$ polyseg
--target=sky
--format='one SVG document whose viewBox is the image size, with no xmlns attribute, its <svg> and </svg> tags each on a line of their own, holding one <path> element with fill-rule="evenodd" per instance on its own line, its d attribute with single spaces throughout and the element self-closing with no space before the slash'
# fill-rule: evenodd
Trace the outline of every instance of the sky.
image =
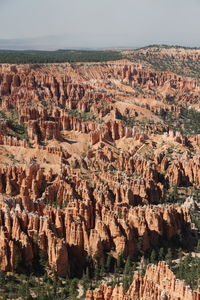
<svg viewBox="0 0 200 300">
<path fill-rule="evenodd" d="M 200 46 L 200 0 L 92 0 L 0 0 L 0 49 L 7 48 L 45 49 L 74 48 L 78 47 L 85 48 L 126 47 L 135 47 L 152 44 L 172 44 L 188 46 Z"/>
</svg>

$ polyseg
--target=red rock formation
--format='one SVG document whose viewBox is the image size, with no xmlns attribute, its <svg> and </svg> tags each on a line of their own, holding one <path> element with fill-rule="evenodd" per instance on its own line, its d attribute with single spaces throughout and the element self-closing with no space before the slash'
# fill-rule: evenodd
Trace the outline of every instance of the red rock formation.
<svg viewBox="0 0 200 300">
<path fill-rule="evenodd" d="M 32 248 L 25 230 L 27 225 L 30 230 L 36 230 L 36 236 L 42 234 L 42 244 L 41 249 L 48 254 L 49 264 L 58 269 L 58 265 L 57 261 L 64 251 L 66 251 L 66 245 L 72 248 L 77 247 L 79 251 L 86 252 L 98 260 L 105 251 L 111 251 L 114 256 L 121 254 L 125 256 L 137 254 L 137 241 L 140 236 L 143 240 L 143 249 L 148 250 L 153 243 L 156 246 L 161 245 L 163 236 L 168 240 L 172 239 L 179 232 L 187 229 L 190 230 L 190 216 L 187 208 L 172 205 L 170 206 L 153 206 L 133 207 L 134 201 L 134 196 L 130 190 L 120 190 L 120 186 L 116 191 L 113 186 L 108 187 L 97 182 L 96 189 L 92 190 L 86 182 L 82 181 L 77 177 L 73 177 L 69 180 L 64 180 L 52 172 L 52 170 L 45 174 L 41 168 L 37 165 L 32 165 L 31 168 L 26 169 L 14 167 L 0 170 L 1 193 L 5 193 L 9 196 L 14 195 L 18 197 L 17 203 L 14 199 L 9 200 L 7 205 L 10 207 L 12 213 L 7 218 L 5 206 L 2 206 L 2 224 L 4 219 L 10 219 L 9 224 L 22 224 L 22 215 L 26 220 L 22 234 L 26 240 L 27 247 Z M 63 210 L 56 210 L 44 204 L 55 203 L 59 205 L 67 204 Z M 14 240 L 21 240 L 20 225 L 16 225 Z M 36 213 L 35 220 L 37 220 L 37 228 L 33 227 L 29 228 L 29 224 Z M 29 212 L 15 213 L 17 207 L 21 207 L 20 211 L 25 209 Z M 52 236 L 53 228 L 56 228 L 56 237 L 64 241 L 58 240 Z M 55 245 L 49 250 L 50 245 Z M 54 250 L 53 254 L 48 252 Z M 113 198 L 116 192 L 116 199 Z M 27 261 L 32 261 L 34 253 L 32 258 Z M 45 231 L 45 239 L 43 236 Z"/>
<path fill-rule="evenodd" d="M 1 214 L 0 218 L 1 228 L 1 242 L 0 246 L 1 256 L 0 266 L 1 270 L 9 271 L 15 269 L 19 263 L 23 262 L 24 266 L 31 267 L 33 263 L 33 261 L 39 254 L 47 257 L 49 265 L 57 271 L 59 276 L 66 276 L 69 270 L 68 255 L 67 247 L 65 241 L 59 237 L 56 231 L 52 229 L 52 226 L 47 216 L 38 216 L 37 212 L 33 213 L 29 213 L 20 209 L 21 203 L 17 203 L 12 199 L 10 199 L 8 205 L 14 207 L 10 210 L 8 207 L 3 207 L 0 212 Z"/>
<path fill-rule="evenodd" d="M 103 284 L 97 289 L 93 291 L 87 291 L 86 300 L 136 300 L 140 299 L 151 300 L 190 300 L 200 300 L 200 290 L 193 291 L 182 281 L 178 280 L 165 262 L 159 262 L 158 266 L 154 265 L 148 265 L 144 278 L 137 273 L 134 274 L 133 281 L 127 293 L 124 292 L 122 285 L 116 286 L 113 289 L 111 286 L 107 286 Z"/>
<path fill-rule="evenodd" d="M 124 257 L 137 255 L 138 249 L 138 240 L 142 241 L 143 251 L 163 245 L 163 239 L 169 241 L 175 238 L 177 234 L 187 232 L 189 237 L 192 229 L 189 209 L 179 205 L 161 205 L 166 196 L 168 186 L 200 186 L 199 158 L 196 153 L 199 149 L 200 141 L 198 135 L 190 137 L 175 131 L 163 118 L 168 114 L 180 118 L 184 107 L 169 102 L 174 96 L 181 104 L 188 103 L 193 106 L 198 104 L 198 85 L 196 80 L 171 73 L 154 71 L 125 59 L 118 62 L 74 64 L 60 64 L 40 66 L 28 65 L 0 65 L 0 72 L 0 194 L 0 270 L 12 271 L 20 262 L 29 269 L 38 258 L 38 253 L 46 257 L 50 266 L 62 276 L 66 276 L 72 264 L 77 265 L 81 271 L 86 255 L 91 256 L 98 263 L 105 252 L 110 252 L 116 259 L 121 253 Z M 116 299 L 129 296 L 124 294 L 122 287 L 116 287 L 115 291 L 107 287 L 94 293 L 88 292 L 94 299 L 101 297 Z M 24 125 L 29 141 L 21 140 L 20 124 Z M 143 279 L 138 277 L 136 286 L 143 288 Z M 147 279 L 147 286 L 154 285 Z M 12 118 L 15 114 L 14 127 Z"/>
</svg>

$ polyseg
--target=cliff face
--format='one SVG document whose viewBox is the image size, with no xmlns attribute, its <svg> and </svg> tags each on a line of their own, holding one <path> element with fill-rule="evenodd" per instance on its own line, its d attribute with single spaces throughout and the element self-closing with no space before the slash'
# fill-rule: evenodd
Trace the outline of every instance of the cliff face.
<svg viewBox="0 0 200 300">
<path fill-rule="evenodd" d="M 159 262 L 158 266 L 154 265 L 148 265 L 146 272 L 144 277 L 142 277 L 136 272 L 133 277 L 133 281 L 128 290 L 126 294 L 121 285 L 113 287 L 103 284 L 97 289 L 93 291 L 87 291 L 86 300 L 109 300 L 113 299 L 126 300 L 136 300 L 140 299 L 151 300 L 180 300 L 200 300 L 200 291 L 193 291 L 182 281 L 178 280 L 165 262 Z"/>
</svg>

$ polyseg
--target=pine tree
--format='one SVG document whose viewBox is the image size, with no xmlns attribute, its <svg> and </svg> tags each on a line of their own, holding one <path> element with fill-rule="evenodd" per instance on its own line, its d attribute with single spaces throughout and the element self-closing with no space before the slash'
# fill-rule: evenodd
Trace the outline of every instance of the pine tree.
<svg viewBox="0 0 200 300">
<path fill-rule="evenodd" d="M 115 261 L 114 268 L 114 279 L 116 285 L 118 282 L 118 273 L 117 264 Z"/>
<path fill-rule="evenodd" d="M 2 271 L 0 271 L 0 285 L 3 286 L 5 284 L 6 280 L 6 273 Z"/>
<path fill-rule="evenodd" d="M 199 239 L 197 244 L 196 251 L 199 252 L 200 252 L 200 241 Z"/>
<path fill-rule="evenodd" d="M 119 255 L 117 261 L 117 267 L 118 271 L 120 271 L 122 267 L 123 263 L 122 255 Z"/>
<path fill-rule="evenodd" d="M 156 261 L 157 256 L 155 250 L 153 249 L 151 253 L 150 260 L 151 263 L 155 263 Z"/>
<path fill-rule="evenodd" d="M 192 262 L 192 256 L 190 251 L 189 253 L 185 258 L 185 264 L 188 265 Z"/>
<path fill-rule="evenodd" d="M 164 254 L 164 248 L 160 248 L 159 253 L 159 260 L 162 261 L 163 260 L 165 255 Z"/>
<path fill-rule="evenodd" d="M 129 287 L 129 280 L 127 275 L 124 275 L 123 280 L 123 287 L 125 292 L 127 292 L 127 291 Z"/>
<path fill-rule="evenodd" d="M 139 255 L 143 255 L 143 251 L 144 253 L 143 248 L 143 238 L 141 237 L 139 237 L 137 243 L 137 247 L 139 254 Z"/>
<path fill-rule="evenodd" d="M 53 294 L 56 295 L 57 293 L 58 285 L 56 280 L 54 280 L 53 285 Z"/>
<path fill-rule="evenodd" d="M 89 267 L 87 267 L 85 272 L 84 272 L 82 276 L 82 280 L 84 287 L 86 287 L 87 289 L 88 285 L 89 281 L 90 283 L 90 272 Z"/>
<path fill-rule="evenodd" d="M 22 283 L 19 288 L 18 292 L 21 297 L 26 299 L 29 295 L 29 285 L 28 281 L 23 283 Z"/>
<path fill-rule="evenodd" d="M 105 262 L 104 258 L 101 258 L 100 263 L 100 275 L 103 276 L 104 275 L 106 270 L 105 269 Z"/>
<path fill-rule="evenodd" d="M 117 272 L 117 265 L 115 261 L 114 266 L 114 273 L 116 276 Z"/>
<path fill-rule="evenodd" d="M 178 278 L 183 279 L 184 277 L 184 273 L 185 271 L 182 259 L 180 259 L 180 261 L 178 269 Z"/>
<path fill-rule="evenodd" d="M 70 295 L 72 299 L 75 299 L 77 295 L 77 290 L 78 286 L 77 283 L 77 279 L 73 279 L 70 281 L 70 285 L 69 289 Z"/>
<path fill-rule="evenodd" d="M 171 193 L 172 199 L 173 202 L 177 202 L 178 194 L 178 189 L 176 184 L 173 188 L 172 195 Z"/>
<path fill-rule="evenodd" d="M 109 254 L 107 257 L 106 264 L 106 269 L 107 273 L 111 272 L 111 268 L 112 258 Z"/>
<path fill-rule="evenodd" d="M 99 280 L 100 278 L 100 271 L 98 267 L 96 268 L 95 268 L 94 272 L 94 276 L 95 280 Z"/>
<path fill-rule="evenodd" d="M 125 264 L 124 270 L 124 274 L 129 274 L 131 270 L 131 261 L 130 256 L 128 256 Z"/>
<path fill-rule="evenodd" d="M 132 269 L 132 274 L 135 270 L 136 272 L 137 267 L 136 263 L 133 263 L 132 266 L 131 271 Z"/>
<path fill-rule="evenodd" d="M 171 265 L 172 261 L 172 251 L 170 247 L 167 252 L 166 257 L 165 257 L 168 264 Z"/>
<path fill-rule="evenodd" d="M 85 276 L 88 281 L 89 281 L 90 277 L 90 272 L 89 267 L 86 268 L 86 272 Z"/>
</svg>

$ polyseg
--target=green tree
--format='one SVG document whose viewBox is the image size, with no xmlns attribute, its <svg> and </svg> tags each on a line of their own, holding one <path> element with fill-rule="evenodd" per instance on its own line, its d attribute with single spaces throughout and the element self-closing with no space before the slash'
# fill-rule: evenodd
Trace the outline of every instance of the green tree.
<svg viewBox="0 0 200 300">
<path fill-rule="evenodd" d="M 165 258 L 168 264 L 171 265 L 172 263 L 172 251 L 170 247 L 168 250 Z"/>
<path fill-rule="evenodd" d="M 128 256 L 124 267 L 124 274 L 129 274 L 131 271 L 131 261 L 130 256 Z"/>
<path fill-rule="evenodd" d="M 105 261 L 104 256 L 102 259 L 101 257 L 100 264 L 100 275 L 103 276 L 104 275 L 106 271 L 105 266 Z"/>
<path fill-rule="evenodd" d="M 153 249 L 150 256 L 150 261 L 151 263 L 155 263 L 157 259 L 156 251 Z"/>
<path fill-rule="evenodd" d="M 169 196 L 169 201 L 172 202 L 177 202 L 178 198 L 178 190 L 177 185 L 174 185 L 172 191 Z"/>
<path fill-rule="evenodd" d="M 137 247 L 139 255 L 142 256 L 144 254 L 143 247 L 143 237 L 139 237 L 137 243 Z"/>
<path fill-rule="evenodd" d="M 111 272 L 112 259 L 111 255 L 109 255 L 107 256 L 106 265 L 106 270 L 108 273 Z"/>
<path fill-rule="evenodd" d="M 3 286 L 5 284 L 6 280 L 6 276 L 5 272 L 1 271 L 0 272 L 0 286 Z"/>
<path fill-rule="evenodd" d="M 164 252 L 164 248 L 160 248 L 159 253 L 159 255 L 158 256 L 160 261 L 164 260 L 165 255 Z"/>
<path fill-rule="evenodd" d="M 117 259 L 117 270 L 120 271 L 123 265 L 123 259 L 121 254 L 120 254 Z"/>
<path fill-rule="evenodd" d="M 86 279 L 89 280 L 90 278 L 90 271 L 88 266 L 86 269 Z"/>
<path fill-rule="evenodd" d="M 18 292 L 19 296 L 21 296 L 23 298 L 27 299 L 29 296 L 30 295 L 29 290 L 29 282 L 28 281 L 21 283 L 21 285 L 19 287 Z"/>
<path fill-rule="evenodd" d="M 200 241 L 199 239 L 197 244 L 196 251 L 199 252 L 200 252 Z"/>
<path fill-rule="evenodd" d="M 83 273 L 82 280 L 84 287 L 87 288 L 90 281 L 90 272 L 89 267 L 87 267 L 85 272 Z"/>
<path fill-rule="evenodd" d="M 78 292 L 77 290 L 78 286 L 77 279 L 72 279 L 70 282 L 69 292 L 71 297 L 73 298 L 71 299 L 75 299 L 77 296 Z"/>
<path fill-rule="evenodd" d="M 100 271 L 98 267 L 96 267 L 94 271 L 94 276 L 95 280 L 99 280 L 100 278 Z"/>
<path fill-rule="evenodd" d="M 129 287 L 129 279 L 128 275 L 124 275 L 123 278 L 123 287 L 125 292 L 127 292 L 127 291 Z"/>
</svg>

